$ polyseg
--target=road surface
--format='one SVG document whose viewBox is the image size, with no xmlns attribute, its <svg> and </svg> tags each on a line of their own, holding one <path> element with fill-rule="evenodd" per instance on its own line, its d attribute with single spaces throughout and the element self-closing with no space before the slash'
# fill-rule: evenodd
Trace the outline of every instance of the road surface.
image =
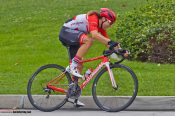
<svg viewBox="0 0 175 116">
<path fill-rule="evenodd" d="M 175 116 L 175 111 L 124 111 L 112 113 L 111 112 L 107 112 L 99 110 L 90 110 L 74 109 L 66 109 L 58 110 L 51 112 L 43 112 L 36 110 L 27 110 L 29 109 L 25 110 L 26 109 L 22 110 L 23 109 L 19 110 L 6 110 L 0 109 L 0 116 Z"/>
</svg>

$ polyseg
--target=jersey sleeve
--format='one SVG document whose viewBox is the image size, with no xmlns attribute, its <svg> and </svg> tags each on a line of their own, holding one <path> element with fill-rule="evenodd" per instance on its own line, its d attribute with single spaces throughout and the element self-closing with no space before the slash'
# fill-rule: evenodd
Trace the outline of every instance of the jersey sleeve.
<svg viewBox="0 0 175 116">
<path fill-rule="evenodd" d="M 90 15 L 92 16 L 88 16 L 88 19 L 89 31 L 90 32 L 94 30 L 96 30 L 101 33 L 104 37 L 108 38 L 107 32 L 103 29 L 99 28 L 98 25 L 99 21 L 98 23 L 99 20 L 97 16 L 95 15 Z"/>
<path fill-rule="evenodd" d="M 94 31 L 92 30 L 97 30 L 98 32 L 98 17 L 95 15 L 90 15 L 92 16 L 88 16 L 88 20 L 89 32 Z"/>
</svg>

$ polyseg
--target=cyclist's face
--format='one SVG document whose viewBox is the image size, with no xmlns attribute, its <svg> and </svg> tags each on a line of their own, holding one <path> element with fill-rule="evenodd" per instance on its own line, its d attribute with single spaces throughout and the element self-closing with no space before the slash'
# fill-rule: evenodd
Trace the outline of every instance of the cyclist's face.
<svg viewBox="0 0 175 116">
<path fill-rule="evenodd" d="M 104 18 L 103 16 L 102 21 L 104 21 L 102 28 L 105 30 L 109 28 L 110 26 L 111 28 L 111 21 L 106 18 Z"/>
</svg>

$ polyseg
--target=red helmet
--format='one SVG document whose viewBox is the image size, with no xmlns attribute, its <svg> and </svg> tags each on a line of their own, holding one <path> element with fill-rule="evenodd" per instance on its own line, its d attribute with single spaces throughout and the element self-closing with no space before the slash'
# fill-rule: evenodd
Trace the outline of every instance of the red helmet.
<svg viewBox="0 0 175 116">
<path fill-rule="evenodd" d="M 116 20 L 116 16 L 115 12 L 110 9 L 106 8 L 101 8 L 100 11 L 100 16 L 103 17 L 104 17 L 111 21 L 111 23 L 114 23 Z"/>
</svg>

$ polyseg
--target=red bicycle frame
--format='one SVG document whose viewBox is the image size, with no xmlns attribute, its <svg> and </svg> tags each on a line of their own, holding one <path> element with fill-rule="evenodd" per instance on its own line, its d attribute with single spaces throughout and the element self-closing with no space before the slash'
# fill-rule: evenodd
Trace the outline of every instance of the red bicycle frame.
<svg viewBox="0 0 175 116">
<path fill-rule="evenodd" d="M 116 82 L 115 82 L 113 74 L 111 70 L 110 71 L 109 62 L 109 58 L 103 55 L 101 56 L 99 56 L 97 57 L 84 60 L 83 59 L 80 63 L 82 64 L 87 62 L 96 61 L 94 60 L 99 60 L 101 59 L 102 61 L 93 71 L 87 78 L 80 86 L 81 90 L 85 88 L 88 83 L 89 83 L 92 78 L 93 80 L 93 78 L 97 73 L 103 66 L 107 66 L 106 67 L 109 73 L 111 82 L 112 82 L 112 86 L 115 88 L 117 87 Z M 54 90 L 58 92 L 67 93 L 67 90 L 66 90 L 62 88 L 58 88 L 52 85 L 51 82 L 54 82 L 57 78 L 56 76 L 56 78 L 52 80 L 49 82 L 48 81 L 47 87 Z M 65 72 L 62 73 L 63 77 L 64 77 Z"/>
</svg>

